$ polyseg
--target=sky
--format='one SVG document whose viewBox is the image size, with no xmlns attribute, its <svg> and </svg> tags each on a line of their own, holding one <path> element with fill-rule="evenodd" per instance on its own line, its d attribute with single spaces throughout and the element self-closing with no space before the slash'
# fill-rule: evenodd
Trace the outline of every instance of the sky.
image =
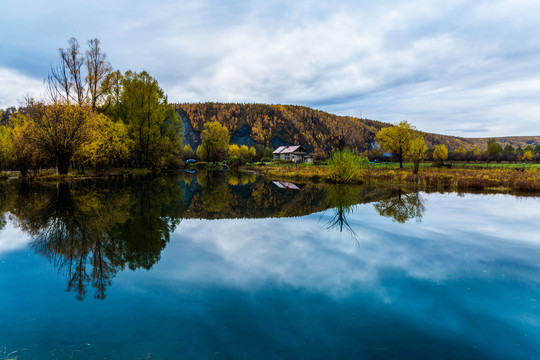
<svg viewBox="0 0 540 360">
<path fill-rule="evenodd" d="M 441 1 L 424 0 L 392 1 L 337 0 L 333 1 L 240 0 L 228 2 L 219 0 L 88 1 L 66 0 L 34 1 L 2 1 L 0 5 L 0 108 L 14 106 L 27 94 L 37 97 L 44 96 L 43 82 L 52 66 L 59 62 L 58 48 L 67 47 L 69 37 L 76 37 L 84 50 L 89 39 L 98 38 L 113 67 L 122 70 L 147 71 L 156 78 L 171 102 L 227 102 L 287 104 L 304 105 L 336 114 L 360 117 L 393 123 L 407 120 L 420 130 L 456 136 L 479 137 L 521 135 L 540 135 L 540 10 L 539 0 Z"/>
</svg>

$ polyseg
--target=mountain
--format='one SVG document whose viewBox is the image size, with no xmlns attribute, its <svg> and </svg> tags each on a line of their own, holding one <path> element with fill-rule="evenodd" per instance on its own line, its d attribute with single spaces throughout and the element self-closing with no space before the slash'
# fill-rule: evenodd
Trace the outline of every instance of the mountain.
<svg viewBox="0 0 540 360">
<path fill-rule="evenodd" d="M 218 121 L 228 127 L 232 143 L 250 145 L 260 144 L 273 148 L 283 145 L 301 144 L 310 151 L 328 151 L 337 147 L 340 141 L 345 141 L 347 145 L 361 151 L 367 150 L 373 145 L 375 136 L 379 130 L 392 124 L 368 119 L 345 116 L 339 116 L 304 106 L 290 105 L 249 104 L 229 103 L 186 103 L 173 105 L 184 121 L 185 138 L 194 150 L 200 143 L 200 134 L 205 123 L 211 121 Z M 460 147 L 470 150 L 476 147 L 480 149 L 487 149 L 488 138 L 466 138 L 422 132 L 425 140 L 429 147 L 433 147 L 439 144 L 445 144 L 449 150 L 456 150 Z M 534 146 L 540 143 L 540 136 L 516 136 L 512 137 L 499 137 L 495 138 L 503 147 L 507 144 L 524 147 L 528 145 Z"/>
</svg>

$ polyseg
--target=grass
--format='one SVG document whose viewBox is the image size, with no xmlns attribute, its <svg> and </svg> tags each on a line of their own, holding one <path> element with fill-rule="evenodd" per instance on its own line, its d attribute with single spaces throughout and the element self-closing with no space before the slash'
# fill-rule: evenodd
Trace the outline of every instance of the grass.
<svg viewBox="0 0 540 360">
<path fill-rule="evenodd" d="M 540 166 L 528 166 L 524 168 L 513 164 L 503 164 L 508 166 L 488 167 L 454 166 L 450 168 L 440 168 L 424 165 L 416 175 L 412 173 L 412 164 L 400 170 L 399 165 L 393 166 L 386 164 L 373 164 L 362 171 L 362 179 L 363 183 L 388 184 L 406 184 L 427 189 L 448 190 L 479 190 L 495 192 L 540 192 Z M 286 165 L 271 165 L 251 168 L 273 179 L 278 179 L 304 181 L 331 181 L 329 167 L 325 166 L 301 164 L 300 165 L 288 164 Z"/>
</svg>

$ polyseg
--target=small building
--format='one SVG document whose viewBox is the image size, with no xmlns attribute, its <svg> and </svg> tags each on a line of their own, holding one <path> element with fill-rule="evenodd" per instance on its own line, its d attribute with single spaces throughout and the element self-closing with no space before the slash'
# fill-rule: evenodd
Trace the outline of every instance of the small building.
<svg viewBox="0 0 540 360">
<path fill-rule="evenodd" d="M 300 145 L 296 145 L 292 146 L 280 146 L 273 152 L 274 160 L 280 160 L 291 161 L 297 163 L 313 163 L 313 154 L 308 154 L 306 150 Z"/>
</svg>

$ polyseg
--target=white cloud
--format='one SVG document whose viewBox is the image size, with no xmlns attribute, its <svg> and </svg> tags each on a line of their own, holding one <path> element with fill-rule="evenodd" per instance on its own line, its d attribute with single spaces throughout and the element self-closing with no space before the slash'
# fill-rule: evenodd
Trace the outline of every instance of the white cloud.
<svg viewBox="0 0 540 360">
<path fill-rule="evenodd" d="M 104 2 L 88 9 L 74 5 L 64 6 L 62 21 L 43 24 L 42 13 L 56 6 L 48 3 L 47 10 L 38 5 L 20 16 L 15 5 L 9 5 L 7 17 L 0 29 L 13 31 L 14 37 L 0 40 L 6 54 L 0 66 L 43 78 L 49 65 L 56 61 L 56 48 L 65 46 L 67 38 L 75 34 L 83 44 L 88 38 L 99 37 L 113 64 L 122 70 L 147 70 L 156 77 L 173 102 L 228 101 L 302 104 L 340 114 L 359 115 L 389 122 L 409 120 L 422 130 L 458 135 L 479 136 L 540 134 L 540 109 L 536 106 L 540 63 L 540 40 L 535 35 L 539 29 L 540 4 L 534 1 L 438 2 L 419 0 L 404 2 L 387 1 L 375 2 L 342 1 L 335 3 L 306 1 L 288 2 L 241 1 L 230 4 L 208 0 L 176 2 L 116 2 L 106 13 L 100 10 Z M 39 43 L 29 41 L 36 29 L 45 29 Z M 10 86 L 5 92 L 20 97 L 26 92 Z"/>
<path fill-rule="evenodd" d="M 0 78 L 2 82 L 0 86 L 0 108 L 4 108 L 10 106 L 14 106 L 18 104 L 18 100 L 22 99 L 27 93 L 37 98 L 42 97 L 44 91 L 43 82 L 32 77 L 23 74 L 15 70 L 0 67 Z"/>
</svg>

